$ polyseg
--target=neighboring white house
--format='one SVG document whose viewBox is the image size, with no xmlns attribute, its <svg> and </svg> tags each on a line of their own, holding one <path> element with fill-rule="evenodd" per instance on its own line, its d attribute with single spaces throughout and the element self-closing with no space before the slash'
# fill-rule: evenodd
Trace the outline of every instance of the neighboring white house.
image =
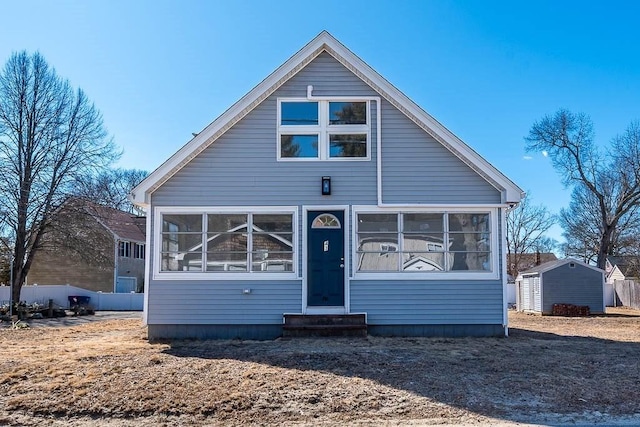
<svg viewBox="0 0 640 427">
<path fill-rule="evenodd" d="M 307 315 L 365 313 L 369 333 L 384 335 L 504 335 L 507 331 L 505 224 L 506 209 L 521 202 L 522 190 L 327 32 L 321 33 L 180 149 L 132 191 L 131 200 L 148 211 L 145 318 L 150 338 L 275 338 L 282 333 L 283 314 L 298 313 Z"/>
<path fill-rule="evenodd" d="M 640 277 L 640 257 L 636 256 L 609 256 L 606 261 L 606 265 L 605 269 L 606 273 L 606 283 L 614 284 L 616 280 L 624 280 L 638 278 Z"/>
</svg>

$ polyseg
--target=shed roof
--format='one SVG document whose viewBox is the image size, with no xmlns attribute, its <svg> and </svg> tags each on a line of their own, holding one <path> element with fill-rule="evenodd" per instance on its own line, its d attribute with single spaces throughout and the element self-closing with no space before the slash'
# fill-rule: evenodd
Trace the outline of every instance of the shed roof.
<svg viewBox="0 0 640 427">
<path fill-rule="evenodd" d="M 561 260 L 550 261 L 539 265 L 527 270 L 520 273 L 519 277 L 525 275 L 541 274 L 554 269 L 570 263 L 573 263 L 604 273 L 604 270 L 575 259 L 571 258 L 559 259 Z"/>
<path fill-rule="evenodd" d="M 514 183 L 425 111 L 412 101 L 326 31 L 322 32 L 220 116 L 199 133 L 132 190 L 129 198 L 138 206 L 148 206 L 150 202 L 150 195 L 158 188 L 257 106 L 319 55 L 324 52 L 328 53 L 372 88 L 430 135 L 501 192 L 503 203 L 519 203 L 524 192 Z"/>
</svg>

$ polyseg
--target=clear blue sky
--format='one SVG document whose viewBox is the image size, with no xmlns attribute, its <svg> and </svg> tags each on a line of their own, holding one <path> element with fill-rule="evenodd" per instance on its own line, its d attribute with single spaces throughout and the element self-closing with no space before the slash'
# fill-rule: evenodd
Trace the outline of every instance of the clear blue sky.
<svg viewBox="0 0 640 427">
<path fill-rule="evenodd" d="M 1 0 L 0 60 L 3 64 L 14 50 L 39 51 L 73 86 L 82 88 L 103 114 L 106 127 L 125 153 L 119 166 L 152 171 L 190 139 L 192 133 L 201 130 L 321 31 L 326 29 L 351 50 L 528 192 L 536 204 L 544 204 L 555 213 L 568 204 L 570 191 L 561 186 L 559 177 L 541 153 L 525 153 L 523 140 L 534 121 L 561 108 L 589 114 L 594 120 L 597 140 L 604 145 L 631 122 L 640 118 L 640 2 L 632 1 L 357 1 L 177 1 L 92 0 L 22 1 Z M 560 229 L 555 227 L 551 237 L 560 238 Z"/>
</svg>

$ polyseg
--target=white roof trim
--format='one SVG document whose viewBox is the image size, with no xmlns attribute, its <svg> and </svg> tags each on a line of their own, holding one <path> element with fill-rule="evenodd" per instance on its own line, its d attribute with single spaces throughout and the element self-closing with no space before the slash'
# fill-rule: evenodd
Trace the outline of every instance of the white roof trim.
<svg viewBox="0 0 640 427">
<path fill-rule="evenodd" d="M 323 31 L 316 37 L 198 134 L 133 189 L 130 195 L 132 202 L 140 206 L 149 206 L 150 196 L 153 192 L 190 161 L 208 147 L 217 139 L 321 53 L 326 51 L 343 65 L 375 90 L 383 97 L 449 150 L 501 192 L 503 203 L 519 203 L 524 193 L 521 189 L 482 157 L 406 96 L 327 32 Z"/>
</svg>

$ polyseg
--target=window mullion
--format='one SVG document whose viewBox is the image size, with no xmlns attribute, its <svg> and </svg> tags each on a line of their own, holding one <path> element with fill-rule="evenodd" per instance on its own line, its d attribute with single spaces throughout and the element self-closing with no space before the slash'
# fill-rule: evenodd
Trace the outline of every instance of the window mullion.
<svg viewBox="0 0 640 427">
<path fill-rule="evenodd" d="M 327 125 L 327 126 L 332 134 L 368 134 L 370 129 L 368 125 L 352 124 L 336 124 L 332 125 Z"/>
<path fill-rule="evenodd" d="M 208 233 L 208 229 L 207 212 L 202 213 L 202 222 L 203 220 L 202 229 L 202 234 L 201 238 L 202 238 L 201 270 L 206 273 L 207 269 L 208 257 L 207 255 L 208 247 L 207 248 Z"/>
<path fill-rule="evenodd" d="M 318 131 L 320 125 L 298 125 L 294 126 L 290 125 L 281 125 L 279 128 L 281 135 L 294 134 L 311 134 Z"/>
<path fill-rule="evenodd" d="M 444 264 L 445 272 L 450 272 L 452 267 L 450 264 L 450 256 L 449 233 L 449 213 L 443 213 L 443 240 L 444 260 Z"/>
<path fill-rule="evenodd" d="M 403 271 L 402 266 L 403 266 L 404 248 L 404 232 L 403 223 L 404 225 L 403 217 L 403 213 L 398 213 L 397 216 L 398 241 L 398 246 L 399 246 L 398 250 L 399 254 L 398 259 L 398 271 L 401 272 Z"/>
<path fill-rule="evenodd" d="M 246 256 L 247 262 L 247 272 L 253 272 L 252 264 L 253 244 L 253 213 L 247 213 L 247 252 Z"/>
<path fill-rule="evenodd" d="M 326 160 L 329 158 L 328 125 L 328 113 L 329 105 L 328 101 L 319 101 L 319 136 L 318 143 L 319 145 L 318 150 L 320 154 L 320 160 Z"/>
</svg>

